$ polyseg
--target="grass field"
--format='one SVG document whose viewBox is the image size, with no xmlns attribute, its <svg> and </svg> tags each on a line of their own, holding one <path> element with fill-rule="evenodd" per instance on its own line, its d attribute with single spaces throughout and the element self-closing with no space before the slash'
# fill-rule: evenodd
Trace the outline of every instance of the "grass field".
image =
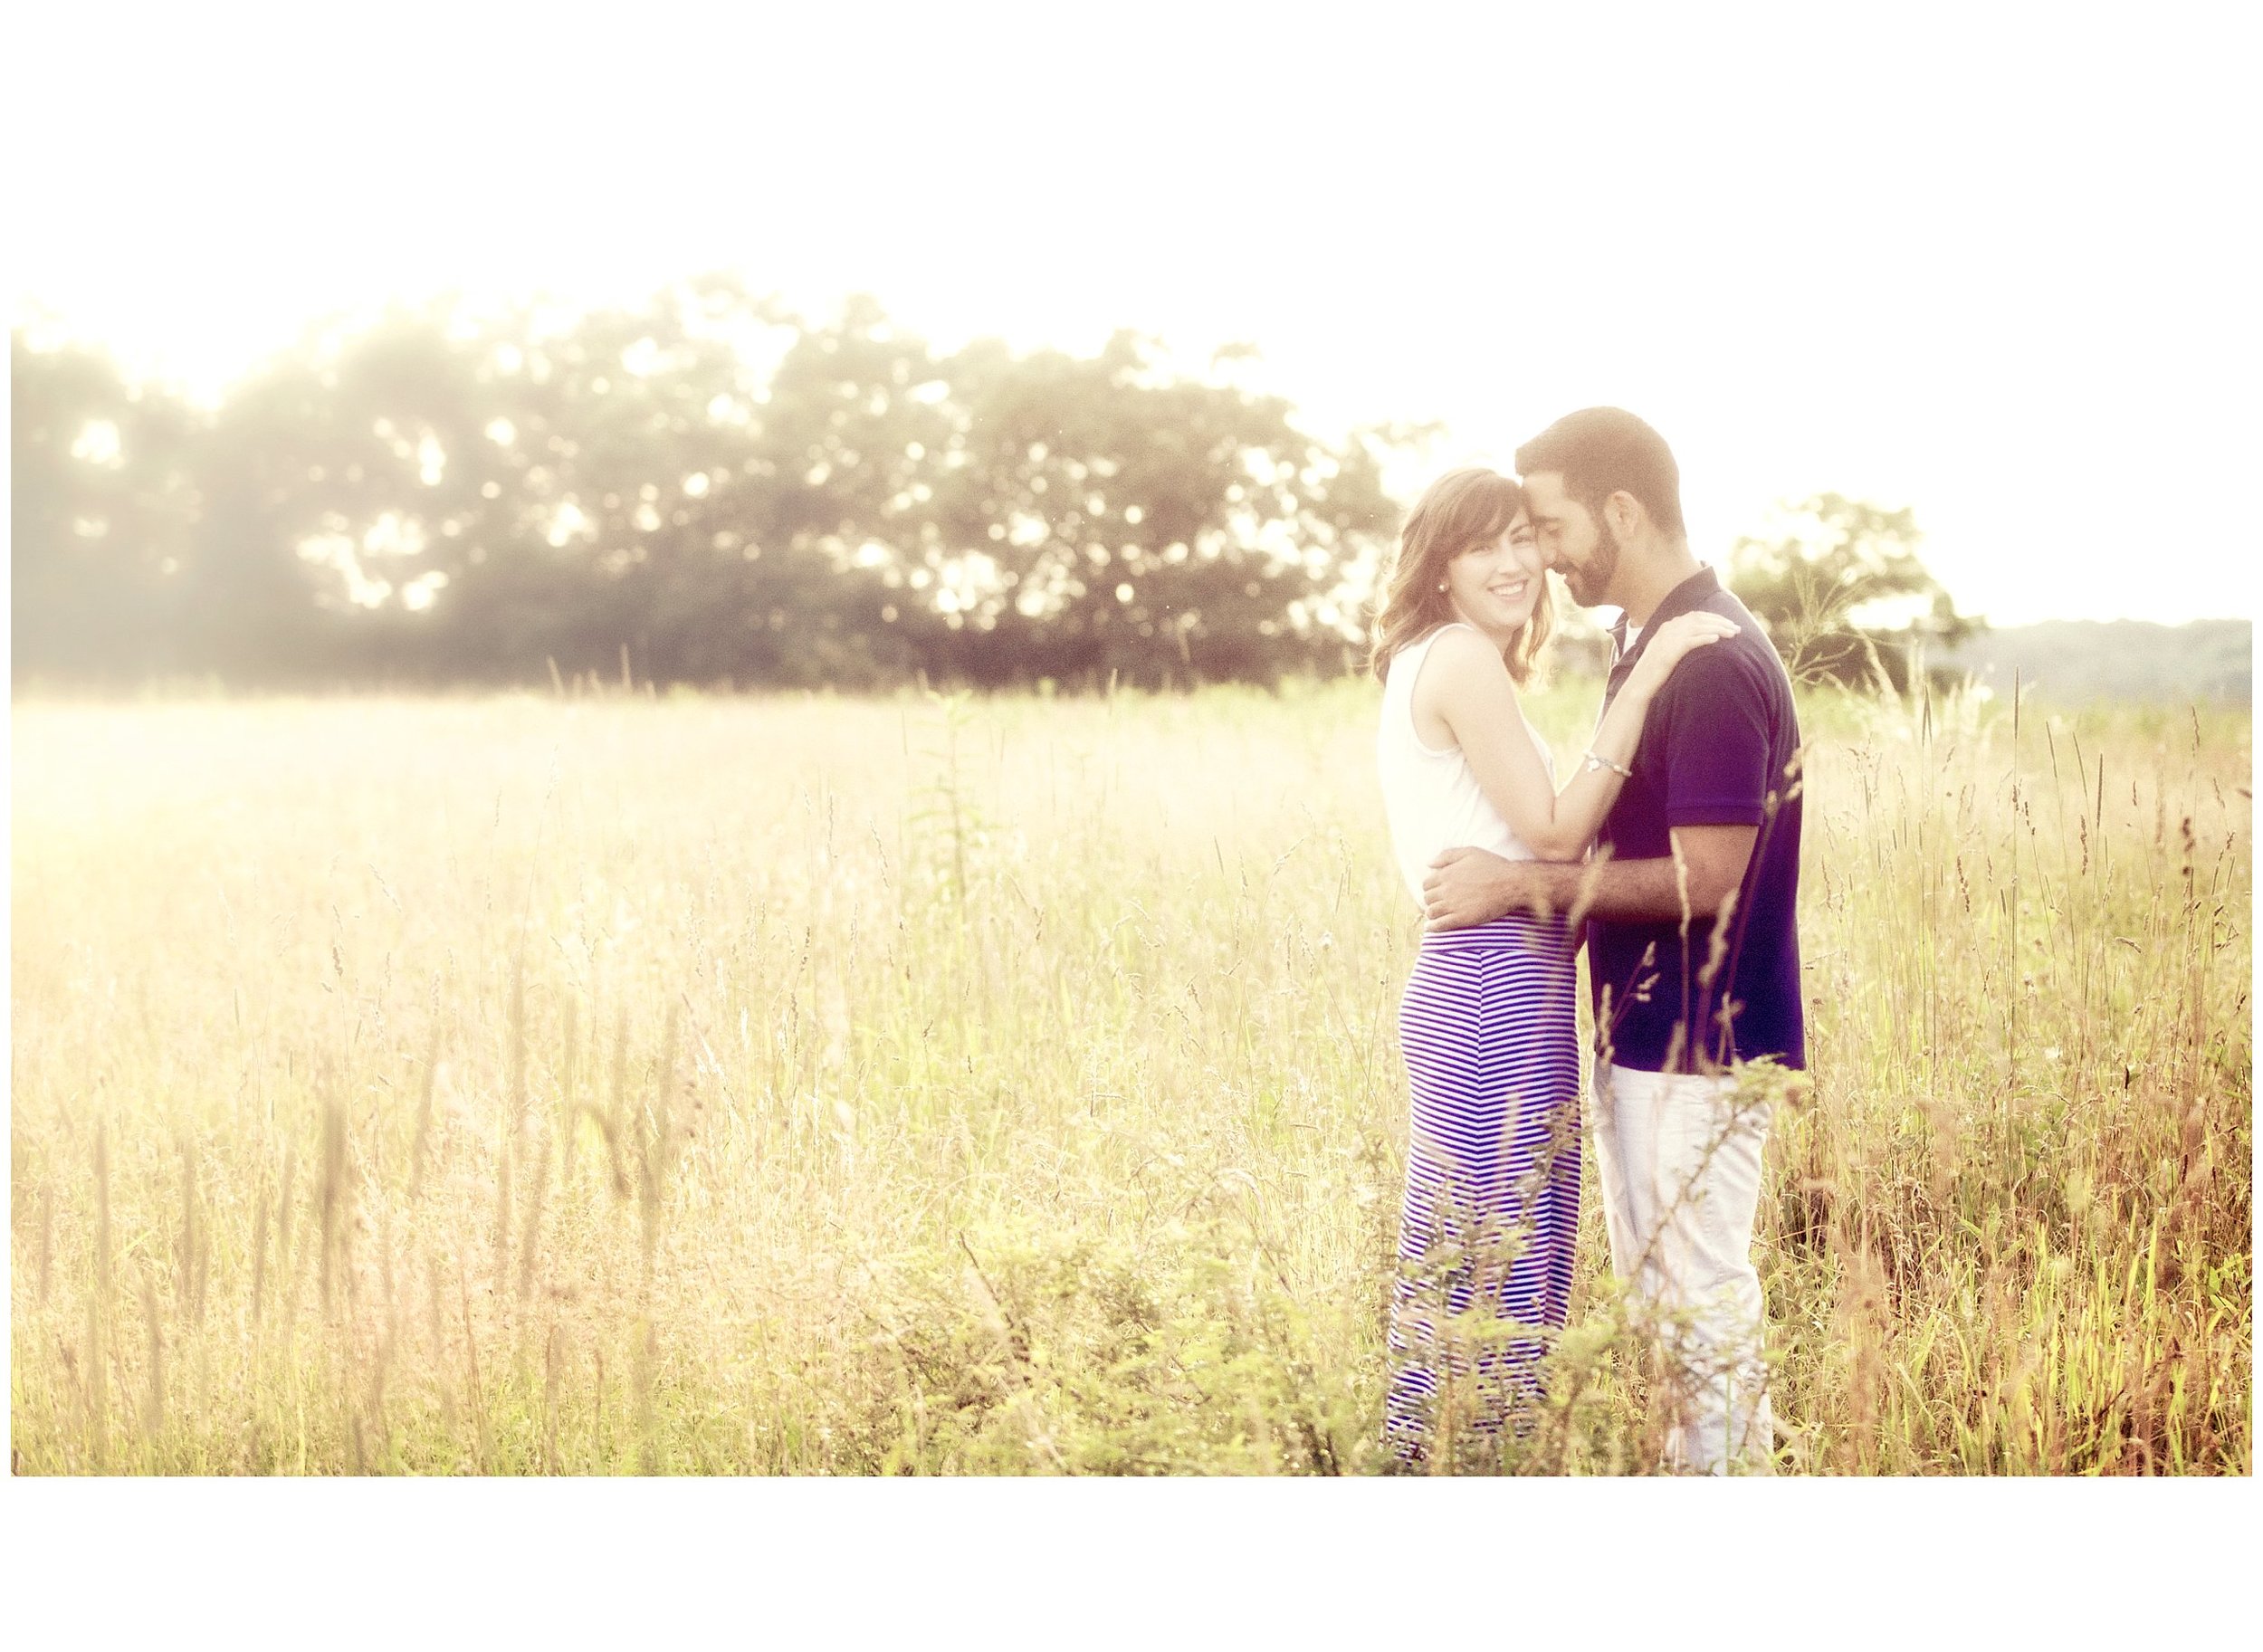
<svg viewBox="0 0 2263 1652">
<path fill-rule="evenodd" d="M 604 697 L 20 706 L 14 711 L 11 1415 L 19 1472 L 1374 1472 L 1407 1105 L 1394 1025 L 1417 923 L 1388 857 L 1371 763 L 1375 692 L 1342 683 L 1284 693 L 975 701 Z M 1811 749 L 1802 912 L 1814 1081 L 1778 1114 L 1756 1247 L 1772 1324 L 1781 1469 L 1814 1473 L 2251 1473 L 2250 721 L 2244 709 L 2057 712 L 1973 698 L 1909 706 L 1819 693 L 1802 703 Z M 1549 1427 L 1500 1466 L 1640 1473 L 1657 1462 L 1654 1391 L 1607 1276 L 1594 1189 Z M 1537 696 L 1533 715 L 1567 758 L 1583 744 L 1595 689 L 1572 682 Z"/>
</svg>

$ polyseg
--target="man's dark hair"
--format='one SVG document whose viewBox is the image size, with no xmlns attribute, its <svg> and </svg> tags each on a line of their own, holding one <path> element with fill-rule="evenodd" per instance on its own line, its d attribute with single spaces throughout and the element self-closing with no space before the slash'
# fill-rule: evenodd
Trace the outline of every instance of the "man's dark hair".
<svg viewBox="0 0 2263 1652">
<path fill-rule="evenodd" d="M 1641 502 L 1657 528 L 1671 538 L 1686 538 L 1679 495 L 1678 467 L 1666 442 L 1651 426 L 1632 414 L 1615 407 L 1593 407 L 1569 414 L 1516 449 L 1515 463 L 1520 476 L 1528 477 L 1539 472 L 1561 473 L 1566 492 L 1599 519 L 1601 502 L 1615 492 L 1624 491 Z"/>
</svg>

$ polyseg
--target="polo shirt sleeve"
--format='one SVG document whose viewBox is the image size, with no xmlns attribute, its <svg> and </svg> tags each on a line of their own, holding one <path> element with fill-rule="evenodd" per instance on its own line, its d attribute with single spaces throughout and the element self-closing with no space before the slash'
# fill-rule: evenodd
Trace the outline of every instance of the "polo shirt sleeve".
<svg viewBox="0 0 2263 1652">
<path fill-rule="evenodd" d="M 1707 825 L 1762 825 L 1766 818 L 1765 798 L 1771 788 L 1771 740 L 1767 701 L 1750 662 L 1724 645 L 1698 649 L 1679 662 L 1651 709 L 1663 755 L 1665 818 L 1669 827 Z"/>
</svg>

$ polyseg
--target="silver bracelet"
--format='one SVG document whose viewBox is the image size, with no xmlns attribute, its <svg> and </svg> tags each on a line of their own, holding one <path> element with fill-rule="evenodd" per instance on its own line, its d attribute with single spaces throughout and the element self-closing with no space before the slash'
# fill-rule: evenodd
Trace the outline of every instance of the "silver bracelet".
<svg viewBox="0 0 2263 1652">
<path fill-rule="evenodd" d="M 1612 761 L 1600 756 L 1590 747 L 1585 753 L 1587 769 L 1590 771 L 1598 769 L 1608 769 L 1625 778 L 1632 778 L 1633 773 L 1631 768 Z"/>
</svg>

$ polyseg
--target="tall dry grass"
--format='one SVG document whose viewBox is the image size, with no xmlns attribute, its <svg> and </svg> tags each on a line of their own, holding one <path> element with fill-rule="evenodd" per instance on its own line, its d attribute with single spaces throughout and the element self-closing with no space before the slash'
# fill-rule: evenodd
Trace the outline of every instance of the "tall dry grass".
<svg viewBox="0 0 2263 1652">
<path fill-rule="evenodd" d="M 1406 1105 L 1393 1024 L 1416 928 L 1386 854 L 1371 768 L 1372 692 L 1350 683 L 1284 694 L 984 702 L 592 698 L 19 707 L 14 713 L 12 1424 L 23 1472 L 1360 1472 L 1375 1470 Z M 1760 1235 L 1783 1468 L 1823 1472 L 2250 1472 L 2250 729 L 2245 711 L 2020 711 L 1975 698 L 1899 705 L 1819 693 L 1803 702 L 1811 750 L 1803 910 L 1814 1082 L 1778 1112 Z M 1545 1425 L 1501 1460 L 1445 1453 L 1446 1466 L 1638 1472 L 1658 1461 L 1657 1385 L 1610 1282 L 1591 1188 L 1580 1284 Z M 1534 714 L 1568 756 L 1584 743 L 1593 688 L 1571 683 L 1539 697 Z"/>
</svg>

